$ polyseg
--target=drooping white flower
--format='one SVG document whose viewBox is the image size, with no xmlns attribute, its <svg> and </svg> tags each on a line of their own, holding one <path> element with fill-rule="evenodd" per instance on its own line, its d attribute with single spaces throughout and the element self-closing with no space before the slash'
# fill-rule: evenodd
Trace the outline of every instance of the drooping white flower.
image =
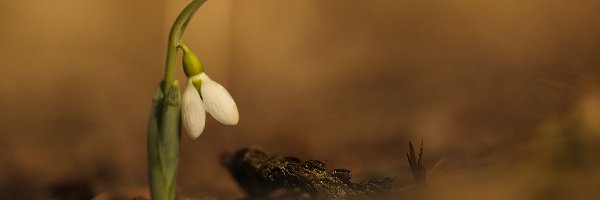
<svg viewBox="0 0 600 200">
<path fill-rule="evenodd" d="M 204 129 L 205 125 L 206 115 L 203 102 L 201 98 L 199 93 L 193 84 L 192 79 L 188 79 L 185 91 L 184 91 L 182 99 L 181 113 L 183 126 L 190 137 L 194 139 L 200 136 Z"/>
<path fill-rule="evenodd" d="M 188 78 L 188 85 L 183 97 L 182 114 L 184 125 L 192 138 L 196 138 L 201 134 L 205 124 L 205 111 L 209 113 L 218 121 L 227 125 L 236 125 L 239 120 L 239 115 L 237 106 L 231 95 L 223 86 L 209 78 L 204 72 L 204 69 L 198 57 L 183 43 L 178 46 L 183 52 L 183 58 L 182 60 L 185 74 Z"/>
<path fill-rule="evenodd" d="M 201 88 L 200 92 L 203 99 L 204 104 L 206 111 L 210 113 L 216 120 L 226 125 L 236 125 L 239 120 L 239 115 L 238 111 L 237 106 L 231 95 L 229 93 L 223 86 L 209 78 L 205 73 L 202 73 L 192 78 L 201 80 Z"/>
</svg>

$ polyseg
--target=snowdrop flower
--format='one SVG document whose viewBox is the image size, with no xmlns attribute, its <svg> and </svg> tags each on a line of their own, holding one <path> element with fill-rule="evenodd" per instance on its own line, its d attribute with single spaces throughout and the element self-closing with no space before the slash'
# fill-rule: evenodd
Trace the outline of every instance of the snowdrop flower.
<svg viewBox="0 0 600 200">
<path fill-rule="evenodd" d="M 239 120 L 239 115 L 236 103 L 226 89 L 221 85 L 213 80 L 205 74 L 202 66 L 196 55 L 192 52 L 183 44 L 179 46 L 184 51 L 183 60 L 184 71 L 188 79 L 188 83 L 184 92 L 182 102 L 182 122 L 189 136 L 194 139 L 198 137 L 203 131 L 205 125 L 206 115 L 206 111 L 218 121 L 226 125 L 236 125 Z"/>
</svg>

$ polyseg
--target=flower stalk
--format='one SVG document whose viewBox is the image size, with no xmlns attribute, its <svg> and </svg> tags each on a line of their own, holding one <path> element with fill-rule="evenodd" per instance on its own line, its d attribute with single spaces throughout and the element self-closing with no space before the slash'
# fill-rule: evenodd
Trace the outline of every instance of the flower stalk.
<svg viewBox="0 0 600 200">
<path fill-rule="evenodd" d="M 193 15 L 206 0 L 193 0 L 190 4 L 186 6 L 176 19 L 171 29 L 169 36 L 167 50 L 167 55 L 163 81 L 161 83 L 153 99 L 151 114 L 148 129 L 147 143 L 148 161 L 148 169 L 151 195 L 151 199 L 156 200 L 171 200 L 175 199 L 175 194 L 176 178 L 179 156 L 180 134 L 181 106 L 181 100 L 178 83 L 175 79 L 175 68 L 176 64 L 177 48 L 182 42 L 182 36 Z"/>
<path fill-rule="evenodd" d="M 172 83 L 174 80 L 175 69 L 177 52 L 177 48 L 182 42 L 182 37 L 184 32 L 196 11 L 207 1 L 205 0 L 193 0 L 189 5 L 185 7 L 176 19 L 172 26 L 170 31 L 167 49 L 167 54 L 166 65 L 164 75 L 164 83 L 168 83 L 162 86 L 163 90 L 167 92 L 170 87 L 169 83 Z"/>
</svg>

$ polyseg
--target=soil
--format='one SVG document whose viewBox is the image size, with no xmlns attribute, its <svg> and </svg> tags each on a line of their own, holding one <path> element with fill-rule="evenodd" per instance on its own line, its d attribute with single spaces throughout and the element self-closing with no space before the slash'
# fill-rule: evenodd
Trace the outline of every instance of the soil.
<svg viewBox="0 0 600 200">
<path fill-rule="evenodd" d="M 392 178 L 386 177 L 379 179 L 373 179 L 366 182 L 353 183 L 351 179 L 351 169 L 340 169 L 328 170 L 325 162 L 317 160 L 311 160 L 303 161 L 295 157 L 284 155 L 271 155 L 258 149 L 244 148 L 231 155 L 223 155 L 222 164 L 228 169 L 239 185 L 247 194 L 246 199 L 349 199 L 390 199 L 402 196 L 414 196 L 416 190 L 406 189 L 415 187 L 404 187 L 396 183 Z M 412 144 L 409 143 L 408 161 L 419 187 L 425 187 L 426 173 L 422 163 L 423 149 L 421 143 L 420 156 L 416 157 Z"/>
</svg>

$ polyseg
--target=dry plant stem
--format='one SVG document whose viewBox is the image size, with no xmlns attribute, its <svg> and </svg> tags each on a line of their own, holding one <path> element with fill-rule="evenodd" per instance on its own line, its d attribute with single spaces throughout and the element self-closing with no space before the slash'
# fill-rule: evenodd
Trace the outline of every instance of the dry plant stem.
<svg viewBox="0 0 600 200">
<path fill-rule="evenodd" d="M 423 153 L 423 141 L 422 141 L 420 149 L 419 157 L 417 158 L 412 144 L 413 143 L 409 142 L 409 153 L 407 153 L 407 158 L 416 182 L 419 187 L 425 187 L 426 185 L 426 170 L 424 166 L 422 161 Z"/>
</svg>

